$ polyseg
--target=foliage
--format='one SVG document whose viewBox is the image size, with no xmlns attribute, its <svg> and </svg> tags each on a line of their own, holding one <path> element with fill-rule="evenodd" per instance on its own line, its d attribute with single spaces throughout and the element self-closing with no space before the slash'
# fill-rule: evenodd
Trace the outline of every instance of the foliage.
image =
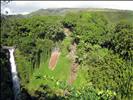
<svg viewBox="0 0 133 100">
<path fill-rule="evenodd" d="M 120 57 L 121 55 L 124 59 L 128 60 L 131 60 L 132 62 L 133 58 L 133 38 L 132 40 L 133 36 L 133 26 L 129 23 L 125 22 L 122 22 L 118 23 L 115 27 L 114 31 L 114 35 L 112 37 L 112 44 L 113 44 L 112 48 L 115 52 L 120 54 Z"/>
<path fill-rule="evenodd" d="M 20 74 L 21 83 L 27 90 L 22 90 L 22 92 L 26 92 L 23 95 L 27 94 L 33 96 L 34 100 L 52 99 L 56 99 L 60 100 L 64 99 L 75 100 L 79 99 L 84 100 L 114 100 L 116 99 L 129 100 L 133 98 L 133 62 L 132 64 L 133 56 L 133 25 L 133 19 L 133 13 L 129 11 L 123 11 L 117 12 L 109 11 L 111 12 L 101 11 L 97 12 L 93 11 L 82 11 L 76 12 L 70 12 L 63 16 L 51 16 L 47 15 L 43 16 L 21 17 L 10 16 L 2 17 L 1 24 L 1 45 L 16 46 L 15 58 L 18 68 L 19 76 Z M 80 67 L 78 72 L 77 79 L 73 85 L 68 85 L 67 82 L 70 72 L 71 62 L 68 56 L 69 52 L 69 48 L 73 41 L 77 44 L 76 55 Z M 48 63 L 52 48 L 59 47 L 61 53 L 55 70 L 51 71 L 48 67 Z M 7 71 L 5 68 L 7 60 L 2 57 L 1 62 L 2 66 L 3 65 L 2 69 L 5 73 Z M 71 32 L 71 36 L 65 36 L 64 32 L 64 28 L 68 28 Z M 29 94 L 26 93 L 30 90 Z"/>
</svg>

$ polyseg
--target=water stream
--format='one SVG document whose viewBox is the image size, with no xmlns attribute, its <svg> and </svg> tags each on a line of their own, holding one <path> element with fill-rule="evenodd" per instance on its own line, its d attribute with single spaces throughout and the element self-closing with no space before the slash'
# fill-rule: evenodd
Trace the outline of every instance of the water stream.
<svg viewBox="0 0 133 100">
<path fill-rule="evenodd" d="M 13 84 L 13 88 L 15 100 L 19 100 L 20 98 L 19 99 L 20 91 L 20 85 L 18 76 L 15 62 L 14 53 L 13 55 L 14 51 L 14 48 L 10 48 L 9 50 L 10 54 L 10 58 L 11 68 L 12 80 Z"/>
</svg>

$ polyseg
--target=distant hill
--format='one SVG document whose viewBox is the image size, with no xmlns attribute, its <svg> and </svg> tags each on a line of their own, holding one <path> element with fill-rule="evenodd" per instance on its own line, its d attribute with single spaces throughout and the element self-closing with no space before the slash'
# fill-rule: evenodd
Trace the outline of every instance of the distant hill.
<svg viewBox="0 0 133 100">
<path fill-rule="evenodd" d="M 17 14 L 19 15 L 1 15 L 1 18 L 3 18 L 3 17 L 4 16 L 4 18 L 23 18 L 34 16 L 48 16 L 46 15 L 54 16 L 59 15 L 61 16 L 66 14 L 70 12 L 75 12 L 73 13 L 78 12 L 76 13 L 81 12 L 85 12 L 83 11 L 88 12 L 97 12 L 102 14 L 110 19 L 110 21 L 116 21 L 116 22 L 120 19 L 128 19 L 128 21 L 132 22 L 133 20 L 133 11 L 129 10 L 121 10 L 113 9 L 97 8 L 50 8 L 46 9 L 40 9 L 36 11 L 30 13 L 26 15 Z"/>
<path fill-rule="evenodd" d="M 36 11 L 32 12 L 29 14 L 25 15 L 25 17 L 38 16 L 43 16 L 47 15 L 54 16 L 59 15 L 61 16 L 66 14 L 70 12 L 78 13 L 79 12 L 96 12 L 101 14 L 109 18 L 111 22 L 116 22 L 120 19 L 124 20 L 128 19 L 129 22 L 132 22 L 133 20 L 133 11 L 129 10 L 121 10 L 113 9 L 109 9 L 99 8 L 101 9 L 97 8 L 51 8 L 47 9 L 40 9 Z"/>
<path fill-rule="evenodd" d="M 49 9 L 40 9 L 36 11 L 32 12 L 29 14 L 28 13 L 29 16 L 40 15 L 63 15 L 67 12 L 70 12 L 75 11 L 73 12 L 78 11 L 82 10 L 80 9 L 76 8 L 78 9 L 66 8 L 53 8 Z"/>
<path fill-rule="evenodd" d="M 132 12 L 128 10 L 122 10 L 110 9 L 106 9 L 102 8 L 104 9 L 100 8 L 49 8 L 47 9 L 40 9 L 36 11 L 32 12 L 29 14 L 28 15 L 28 16 L 41 15 L 63 15 L 69 12 L 73 12 L 88 11 L 95 11 L 110 12 Z"/>
</svg>

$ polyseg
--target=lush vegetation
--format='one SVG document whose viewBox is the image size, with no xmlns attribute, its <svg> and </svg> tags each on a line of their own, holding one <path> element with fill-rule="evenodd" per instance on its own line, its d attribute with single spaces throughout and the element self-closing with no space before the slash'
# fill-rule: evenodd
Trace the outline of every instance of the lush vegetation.
<svg viewBox="0 0 133 100">
<path fill-rule="evenodd" d="M 64 99 L 77 100 L 131 100 L 133 97 L 133 12 L 127 11 L 117 11 L 113 12 L 109 11 L 93 11 L 80 11 L 78 12 L 69 12 L 62 16 L 58 15 L 48 15 L 25 17 L 20 18 L 18 17 L 10 17 L 2 16 L 1 19 L 1 45 L 16 46 L 15 54 L 16 62 L 21 82 L 22 98 L 24 100 L 45 100 L 43 99 L 49 100 L 54 99 L 60 100 Z M 67 82 L 70 75 L 72 62 L 69 56 L 69 49 L 73 42 L 77 43 L 76 54 L 76 61 L 79 67 L 76 80 L 71 85 Z M 57 63 L 56 67 L 52 72 L 48 67 L 49 59 L 53 48 L 60 48 L 61 53 Z M 72 33 L 68 36 L 65 36 L 64 28 L 67 28 Z M 8 62 L 2 57 L 1 61 L 3 65 L 2 68 L 6 67 L 5 62 Z"/>
</svg>

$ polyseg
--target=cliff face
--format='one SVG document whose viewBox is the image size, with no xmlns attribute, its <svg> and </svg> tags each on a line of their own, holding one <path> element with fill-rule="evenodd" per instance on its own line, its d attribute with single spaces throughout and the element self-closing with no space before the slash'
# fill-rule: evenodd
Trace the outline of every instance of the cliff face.
<svg viewBox="0 0 133 100">
<path fill-rule="evenodd" d="M 9 59 L 9 51 L 7 50 L 3 50 L 0 46 L 0 67 L 1 71 L 0 74 L 1 72 L 0 77 L 1 85 L 0 89 L 1 88 L 0 94 L 1 92 L 1 100 L 13 100 L 14 95 L 13 97 L 12 83 L 11 70 Z"/>
</svg>

